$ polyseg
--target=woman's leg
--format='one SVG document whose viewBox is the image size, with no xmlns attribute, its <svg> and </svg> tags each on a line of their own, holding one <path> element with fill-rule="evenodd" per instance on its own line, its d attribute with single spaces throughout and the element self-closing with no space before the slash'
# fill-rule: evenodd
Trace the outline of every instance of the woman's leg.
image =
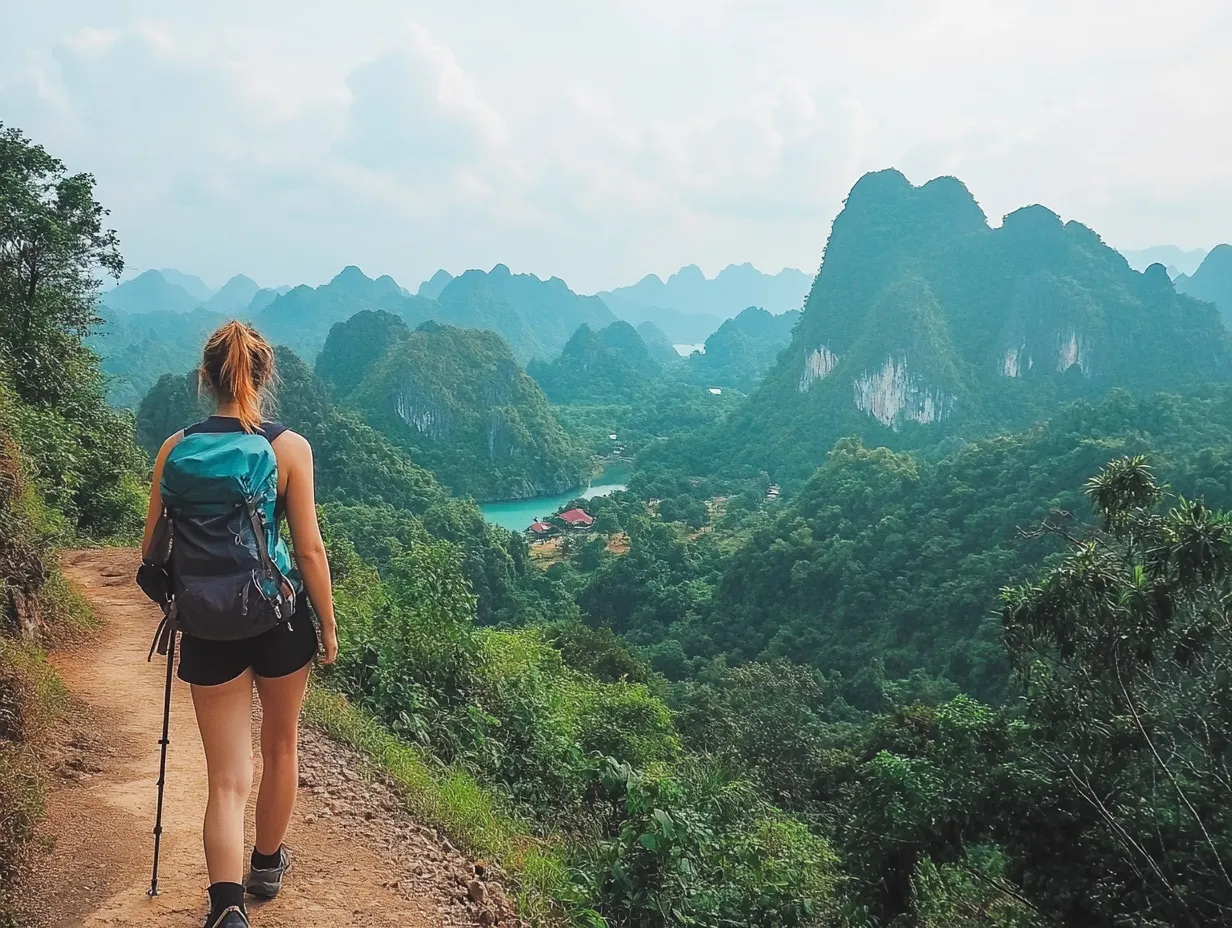
<svg viewBox="0 0 1232 928">
<path fill-rule="evenodd" d="M 298 788 L 298 721 L 311 665 L 307 664 L 300 670 L 285 676 L 268 678 L 257 676 L 255 680 L 262 707 L 261 745 L 263 768 L 256 808 L 256 848 L 259 853 L 271 856 L 278 853 L 288 827 Z"/>
<path fill-rule="evenodd" d="M 206 756 L 208 775 L 208 799 L 203 829 L 203 837 L 210 884 L 242 882 L 245 862 L 244 815 L 253 775 L 251 733 L 253 675 L 246 669 L 238 678 L 215 686 L 191 686 L 193 702 Z"/>
</svg>

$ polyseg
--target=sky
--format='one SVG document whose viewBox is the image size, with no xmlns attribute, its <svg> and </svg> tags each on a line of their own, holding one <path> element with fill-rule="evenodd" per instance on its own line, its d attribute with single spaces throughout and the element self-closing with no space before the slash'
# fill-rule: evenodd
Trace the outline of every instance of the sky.
<svg viewBox="0 0 1232 928">
<path fill-rule="evenodd" d="M 1016 207 L 1038 202 L 1091 226 L 1115 247 L 1206 247 L 1232 239 L 1232 4 L 1219 0 L 873 0 L 621 0 L 604 4 L 559 0 L 346 0 L 212 0 L 210 4 L 138 0 L 0 0 L 0 116 L 76 169 L 92 172 L 131 268 L 175 266 L 216 285 L 240 271 L 267 285 L 323 282 L 348 263 L 414 288 L 440 266 L 453 272 L 505 263 L 515 271 L 560 276 L 579 292 L 594 292 L 695 262 L 711 276 L 730 262 L 817 270 L 832 220 L 853 183 L 866 171 L 897 166 L 916 184 L 946 173 L 962 178 L 994 223 Z"/>
</svg>

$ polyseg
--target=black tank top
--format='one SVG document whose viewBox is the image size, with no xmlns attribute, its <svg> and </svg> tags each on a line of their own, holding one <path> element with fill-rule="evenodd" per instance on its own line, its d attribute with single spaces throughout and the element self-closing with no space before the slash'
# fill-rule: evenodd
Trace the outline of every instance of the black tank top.
<svg viewBox="0 0 1232 928">
<path fill-rule="evenodd" d="M 183 430 L 185 436 L 203 433 L 223 433 L 244 431 L 243 425 L 238 418 L 225 416 L 213 415 Z M 277 437 L 289 429 L 285 426 L 276 422 L 262 422 L 257 431 L 272 444 Z"/>
</svg>

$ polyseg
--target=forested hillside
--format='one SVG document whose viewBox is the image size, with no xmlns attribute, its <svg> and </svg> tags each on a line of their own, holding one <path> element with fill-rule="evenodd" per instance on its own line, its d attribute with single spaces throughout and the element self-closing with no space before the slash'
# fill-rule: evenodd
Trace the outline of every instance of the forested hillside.
<svg viewBox="0 0 1232 928">
<path fill-rule="evenodd" d="M 587 474 L 588 457 L 561 428 L 539 388 L 518 365 L 504 341 L 493 332 L 461 329 L 426 322 L 413 331 L 389 314 L 363 314 L 335 327 L 317 363 L 322 377 L 332 384 L 339 400 L 455 490 L 482 499 L 509 499 L 557 493 L 579 485 Z"/>
<path fill-rule="evenodd" d="M 834 224 L 824 259 L 792 341 L 749 404 L 694 451 L 693 461 L 732 460 L 785 477 L 805 477 L 840 436 L 851 435 L 896 448 L 934 448 L 948 439 L 1022 428 L 1057 411 L 1069 400 L 1098 397 L 1116 386 L 1136 391 L 1183 390 L 1232 376 L 1229 337 L 1212 306 L 1176 293 L 1162 266 L 1139 275 L 1092 231 L 1075 221 L 1065 223 L 1041 205 L 1019 209 L 993 229 L 967 189 L 954 178 L 940 178 L 915 188 L 896 170 L 866 175 L 856 184 Z"/>
<path fill-rule="evenodd" d="M 559 356 L 550 363 L 531 361 L 526 370 L 552 402 L 561 404 L 576 403 L 632 403 L 642 398 L 650 385 L 659 379 L 663 372 L 662 363 L 652 357 L 639 332 L 626 322 L 615 322 L 596 332 L 584 324 L 575 332 Z"/>
<path fill-rule="evenodd" d="M 706 339 L 704 351 L 695 353 L 690 358 L 690 364 L 699 379 L 709 385 L 738 389 L 747 393 L 762 379 L 775 362 L 779 353 L 790 343 L 793 329 L 801 314 L 793 310 L 775 316 L 761 308 L 751 306 L 727 321 Z"/>
</svg>

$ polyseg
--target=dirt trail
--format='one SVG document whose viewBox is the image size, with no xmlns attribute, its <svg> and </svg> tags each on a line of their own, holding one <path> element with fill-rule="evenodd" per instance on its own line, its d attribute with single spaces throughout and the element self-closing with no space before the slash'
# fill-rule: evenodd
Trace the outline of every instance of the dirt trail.
<svg viewBox="0 0 1232 928">
<path fill-rule="evenodd" d="M 199 835 L 206 797 L 206 770 L 187 685 L 174 682 L 159 897 L 145 896 L 149 881 L 165 662 L 145 660 L 158 612 L 133 585 L 136 551 L 103 549 L 71 553 L 65 559 L 65 572 L 85 593 L 104 626 L 95 638 L 77 650 L 58 653 L 53 659 L 78 708 L 53 763 L 63 785 L 51 792 L 42 836 L 51 853 L 36 874 L 34 923 L 47 928 L 148 925 L 169 928 L 199 926 L 204 918 L 206 876 Z M 342 926 L 435 928 L 469 923 L 516 925 L 496 884 L 473 885 L 476 870 L 440 836 L 407 820 L 389 786 L 365 771 L 360 760 L 312 731 L 304 734 L 300 795 L 287 840 L 296 860 L 278 899 L 249 905 L 253 926 Z M 250 802 L 248 836 L 253 840 Z"/>
</svg>

